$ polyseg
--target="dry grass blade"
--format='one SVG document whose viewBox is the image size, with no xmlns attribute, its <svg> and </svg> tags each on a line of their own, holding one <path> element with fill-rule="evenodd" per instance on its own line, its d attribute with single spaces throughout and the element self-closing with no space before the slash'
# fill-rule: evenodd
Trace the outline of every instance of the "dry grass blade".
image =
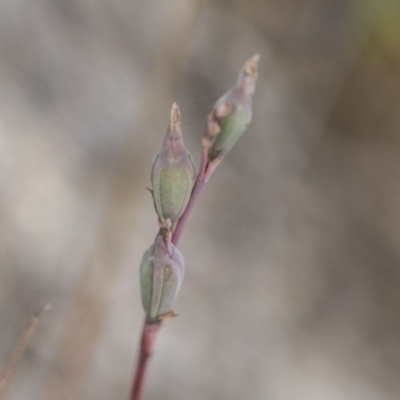
<svg viewBox="0 0 400 400">
<path fill-rule="evenodd" d="M 32 337 L 35 332 L 41 316 L 42 316 L 43 312 L 48 310 L 51 308 L 51 304 L 47 304 L 42 307 L 31 316 L 25 329 L 19 339 L 8 364 L 5 369 L 0 376 L 0 399 L 3 396 L 15 370 L 19 363 Z"/>
</svg>

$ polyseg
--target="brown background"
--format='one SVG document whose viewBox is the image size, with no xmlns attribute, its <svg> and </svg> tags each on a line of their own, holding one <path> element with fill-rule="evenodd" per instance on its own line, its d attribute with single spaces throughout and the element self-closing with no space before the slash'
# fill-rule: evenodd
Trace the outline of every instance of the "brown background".
<svg viewBox="0 0 400 400">
<path fill-rule="evenodd" d="M 234 83 L 241 65 L 253 52 L 261 53 L 261 63 L 252 125 L 213 176 L 195 209 L 180 246 L 186 260 L 186 277 L 175 309 L 181 316 L 167 323 L 161 333 L 146 388 L 145 399 L 164 400 L 399 400 L 400 392 L 400 1 L 396 0 L 229 0 L 212 2 L 204 0 L 1 0 L 0 15 L 0 369 L 5 366 L 18 337 L 32 312 L 48 301 L 54 306 L 44 317 L 10 385 L 4 400 L 92 400 L 127 399 L 143 315 L 138 286 L 138 266 L 158 227 L 148 191 L 150 163 L 165 130 L 172 101 L 178 101 L 182 114 L 185 141 L 198 163 L 199 143 L 206 116 L 216 99 Z"/>
</svg>

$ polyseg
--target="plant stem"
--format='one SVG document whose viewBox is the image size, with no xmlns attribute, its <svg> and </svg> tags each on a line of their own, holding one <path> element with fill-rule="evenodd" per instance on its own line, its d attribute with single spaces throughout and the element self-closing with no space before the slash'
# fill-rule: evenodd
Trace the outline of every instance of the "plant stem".
<svg viewBox="0 0 400 400">
<path fill-rule="evenodd" d="M 134 381 L 130 398 L 130 400 L 140 400 L 142 395 L 146 373 L 147 372 L 148 362 L 149 359 L 152 354 L 155 341 L 159 330 L 161 326 L 161 321 L 150 322 L 146 319 L 144 323 L 140 345 L 140 352 L 137 365 Z"/>
<path fill-rule="evenodd" d="M 201 160 L 198 174 L 189 201 L 185 210 L 183 214 L 180 218 L 174 231 L 171 240 L 174 245 L 177 245 L 179 241 L 192 209 L 200 193 L 206 182 L 204 178 L 206 170 L 208 157 L 208 149 L 203 146 Z"/>
<path fill-rule="evenodd" d="M 130 400 L 141 400 L 147 368 L 149 359 L 152 354 L 156 337 L 161 326 L 161 321 L 151 322 L 146 319 L 143 326 L 140 344 L 140 351 L 135 374 Z M 190 199 L 184 213 L 179 220 L 172 236 L 172 243 L 177 245 L 192 209 L 200 193 L 206 182 L 204 180 L 206 170 L 208 153 L 207 149 L 203 147 L 199 170 L 194 187 L 193 188 Z"/>
<path fill-rule="evenodd" d="M 230 148 L 245 131 L 251 119 L 251 98 L 254 93 L 259 55 L 256 54 L 247 61 L 241 71 L 236 85 L 215 103 L 212 112 L 208 115 L 206 129 L 202 139 L 202 152 L 199 170 L 187 206 L 172 232 L 171 243 L 177 246 L 194 205 L 199 197 L 201 191 Z M 160 328 L 162 319 L 174 316 L 173 310 L 161 316 L 152 325 L 152 321 L 146 320 L 143 329 L 140 347 L 140 353 L 131 396 L 131 400 L 140 400 L 143 387 L 145 374 L 156 336 Z M 229 116 L 233 115 L 234 125 L 238 114 L 240 123 L 236 126 L 232 126 L 231 122 L 223 132 L 220 120 Z M 215 139 L 219 133 L 223 135 L 222 143 L 213 156 L 212 151 L 209 158 L 209 151 L 215 143 Z M 179 115 L 176 104 L 172 107 L 170 132 L 175 125 L 175 119 L 179 123 Z M 159 213 L 160 222 L 162 219 Z M 245 119 L 243 124 L 243 114 Z M 172 117 L 175 113 L 175 118 Z"/>
</svg>

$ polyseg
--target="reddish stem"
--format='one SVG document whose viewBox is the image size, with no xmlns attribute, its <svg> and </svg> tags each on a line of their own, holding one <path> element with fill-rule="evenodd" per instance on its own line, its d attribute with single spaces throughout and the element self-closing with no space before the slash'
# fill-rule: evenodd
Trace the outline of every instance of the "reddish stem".
<svg viewBox="0 0 400 400">
<path fill-rule="evenodd" d="M 199 170 L 194 187 L 193 187 L 190 199 L 185 210 L 183 214 L 180 218 L 174 231 L 171 240 L 173 244 L 177 245 L 179 241 L 192 209 L 200 193 L 206 182 L 204 179 L 207 165 L 208 155 L 208 150 L 203 146 L 202 154 L 201 159 Z"/>
<path fill-rule="evenodd" d="M 149 359 L 152 354 L 154 343 L 161 325 L 161 321 L 151 322 L 146 319 L 143 328 L 140 346 L 140 351 L 133 385 L 130 400 L 140 400 L 142 395 L 147 368 Z M 205 184 L 206 172 L 208 156 L 208 150 L 203 147 L 199 171 L 187 206 L 183 214 L 179 220 L 173 234 L 171 241 L 176 245 L 178 243 L 189 216 L 192 209 L 201 191 Z"/>
<path fill-rule="evenodd" d="M 140 400 L 142 395 L 146 373 L 147 371 L 148 361 L 152 354 L 155 341 L 158 332 L 161 326 L 161 321 L 154 322 L 150 322 L 146 319 L 144 323 L 141 340 L 140 347 L 140 352 L 137 365 L 135 377 L 130 398 L 130 400 Z"/>
</svg>

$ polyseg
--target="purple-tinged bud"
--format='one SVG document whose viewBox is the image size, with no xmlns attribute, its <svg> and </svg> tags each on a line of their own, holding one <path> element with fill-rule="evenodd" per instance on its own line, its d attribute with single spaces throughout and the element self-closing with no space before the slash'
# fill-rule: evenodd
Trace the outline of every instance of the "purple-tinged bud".
<svg viewBox="0 0 400 400">
<path fill-rule="evenodd" d="M 178 106 L 174 103 L 172 107 L 170 121 L 168 128 L 163 140 L 162 147 L 154 159 L 151 174 L 152 189 L 155 208 L 161 222 L 169 219 L 174 227 L 179 218 L 183 213 L 188 203 L 195 180 L 196 174 L 194 163 L 190 154 L 184 145 L 181 128 L 180 119 L 180 114 Z"/>
<path fill-rule="evenodd" d="M 247 60 L 239 75 L 237 84 L 217 101 L 208 117 L 207 128 L 203 138 L 203 144 L 208 150 L 208 158 L 210 164 L 214 162 L 219 163 L 224 156 L 229 152 L 248 127 L 252 118 L 252 95 L 254 94 L 258 71 L 259 54 L 254 56 Z"/>
<path fill-rule="evenodd" d="M 161 319 L 166 315 L 174 315 L 172 308 L 183 280 L 184 272 L 184 259 L 178 248 L 171 243 L 171 232 L 162 227 L 157 235 L 154 243 L 144 254 L 140 267 L 140 280 L 142 303 L 148 319 L 153 321 Z"/>
</svg>

